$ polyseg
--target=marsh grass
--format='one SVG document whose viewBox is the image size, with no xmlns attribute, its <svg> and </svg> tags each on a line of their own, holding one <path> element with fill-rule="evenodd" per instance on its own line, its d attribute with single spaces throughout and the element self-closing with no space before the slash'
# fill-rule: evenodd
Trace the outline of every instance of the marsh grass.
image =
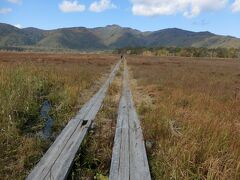
<svg viewBox="0 0 240 180">
<path fill-rule="evenodd" d="M 240 69 L 240 62 L 233 60 L 211 60 L 191 59 L 187 60 L 181 59 L 129 57 L 128 59 L 132 72 L 132 76 L 137 82 L 134 87 L 134 93 L 135 99 L 142 122 L 144 135 L 146 140 L 151 142 L 153 146 L 147 149 L 151 172 L 153 179 L 234 179 L 240 179 L 240 107 L 240 79 L 239 75 Z"/>
<path fill-rule="evenodd" d="M 57 135 L 70 119 L 89 98 L 93 95 L 100 85 L 96 83 L 104 73 L 108 73 L 112 64 L 115 63 L 114 57 L 106 55 L 104 60 L 95 55 L 63 54 L 47 54 L 25 53 L 0 53 L 0 141 L 0 179 L 23 179 L 29 171 L 35 165 Z M 41 139 L 38 135 L 45 123 L 40 117 L 40 110 L 42 103 L 46 100 L 50 101 L 52 108 L 50 114 L 54 120 L 53 133 L 52 139 L 48 140 Z"/>
</svg>

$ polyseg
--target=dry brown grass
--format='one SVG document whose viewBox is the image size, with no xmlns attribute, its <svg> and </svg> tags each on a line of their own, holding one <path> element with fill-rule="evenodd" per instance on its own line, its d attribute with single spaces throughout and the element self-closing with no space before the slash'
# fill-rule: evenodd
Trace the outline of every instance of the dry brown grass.
<svg viewBox="0 0 240 180">
<path fill-rule="evenodd" d="M 0 179 L 23 179 L 29 171 L 47 149 L 51 141 L 44 141 L 35 135 L 43 128 L 44 122 L 40 117 L 39 111 L 44 100 L 49 100 L 52 105 L 51 115 L 54 120 L 54 138 L 81 106 L 84 103 L 91 97 L 100 86 L 101 78 L 105 73 L 108 74 L 111 66 L 116 62 L 116 58 L 111 55 L 104 55 L 58 54 L 28 53 L 0 53 L 0 131 Z"/>
<path fill-rule="evenodd" d="M 147 150 L 153 179 L 240 179 L 240 64 L 238 60 L 166 58 L 132 56 L 127 58 L 131 70 L 133 93 L 142 124 L 145 139 L 150 145 Z M 44 123 L 39 116 L 39 110 L 43 101 L 47 99 L 52 103 L 53 107 L 51 114 L 55 121 L 54 126 L 55 135 L 60 131 L 81 106 L 85 102 L 93 95 L 105 79 L 103 75 L 109 73 L 111 65 L 115 63 L 117 58 L 111 55 L 65 54 L 21 53 L 0 53 L 0 141 L 0 179 L 23 179 L 29 171 L 47 149 L 52 141 L 45 141 L 34 135 L 42 129 Z M 107 175 L 109 170 L 117 109 L 120 92 L 120 73 L 112 85 L 101 110 L 97 117 L 94 131 L 92 131 L 81 148 L 80 154 L 75 161 L 74 169 L 71 175 L 71 179 L 92 178 L 98 174 Z"/>
<path fill-rule="evenodd" d="M 151 172 L 154 179 L 240 179 L 240 77 L 240 61 L 234 60 L 225 60 L 162 58 L 155 58 L 131 56 L 128 61 L 132 71 L 132 76 L 137 82 L 134 87 L 134 91 L 135 99 L 142 122 L 145 139 L 153 143 L 153 147 L 148 150 Z"/>
</svg>

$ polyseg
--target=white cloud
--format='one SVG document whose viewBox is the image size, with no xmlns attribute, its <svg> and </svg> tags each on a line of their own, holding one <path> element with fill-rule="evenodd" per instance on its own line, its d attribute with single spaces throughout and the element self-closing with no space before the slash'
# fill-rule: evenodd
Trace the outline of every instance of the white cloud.
<svg viewBox="0 0 240 180">
<path fill-rule="evenodd" d="M 12 9 L 10 8 L 0 8 L 0 14 L 7 14 L 12 12 Z"/>
<path fill-rule="evenodd" d="M 116 4 L 115 6 L 111 1 L 112 0 L 99 0 L 101 1 L 96 1 L 91 4 L 89 8 L 90 11 L 97 12 L 102 12 L 108 9 L 111 9 L 116 8 Z"/>
<path fill-rule="evenodd" d="M 15 24 L 14 26 L 20 29 L 24 27 L 20 24 Z"/>
<path fill-rule="evenodd" d="M 65 13 L 74 12 L 81 12 L 85 11 L 86 8 L 85 5 L 81 4 L 76 0 L 73 1 L 69 0 L 64 0 L 60 5 L 59 3 L 59 7 L 61 11 Z"/>
<path fill-rule="evenodd" d="M 136 15 L 145 16 L 166 15 L 172 15 L 178 13 L 180 13 L 187 17 L 193 17 L 198 16 L 201 12 L 210 11 L 214 11 L 218 10 L 222 8 L 227 4 L 228 0 L 170 0 L 131 0 L 132 4 L 133 4 L 132 9 L 133 14 Z"/>
<path fill-rule="evenodd" d="M 16 4 L 20 4 L 21 2 L 21 0 L 7 0 L 8 2 Z"/>
<path fill-rule="evenodd" d="M 235 0 L 235 1 L 232 5 L 231 7 L 232 11 L 232 12 L 236 12 L 240 11 L 240 0 Z"/>
</svg>

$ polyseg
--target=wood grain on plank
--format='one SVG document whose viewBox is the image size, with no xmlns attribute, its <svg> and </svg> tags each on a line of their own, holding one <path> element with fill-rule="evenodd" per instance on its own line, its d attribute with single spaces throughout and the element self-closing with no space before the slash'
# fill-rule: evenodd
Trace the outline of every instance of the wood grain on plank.
<svg viewBox="0 0 240 180">
<path fill-rule="evenodd" d="M 124 63 L 124 72 L 123 83 L 122 94 L 119 105 L 117 123 L 113 149 L 109 180 L 149 180 L 151 179 L 147 157 L 146 152 L 144 141 L 140 124 L 134 105 L 132 96 L 128 81 L 128 73 L 126 61 Z"/>
<path fill-rule="evenodd" d="M 107 91 L 115 76 L 120 66 L 121 62 L 120 60 L 114 68 L 109 76 L 107 80 L 100 89 L 81 109 L 74 118 L 69 121 L 69 122 L 59 135 L 51 146 L 31 172 L 26 179 L 29 180 L 41 180 L 45 179 L 58 180 L 66 179 L 72 164 L 75 156 L 88 130 L 96 116 L 96 115 L 100 108 L 105 96 Z"/>
</svg>

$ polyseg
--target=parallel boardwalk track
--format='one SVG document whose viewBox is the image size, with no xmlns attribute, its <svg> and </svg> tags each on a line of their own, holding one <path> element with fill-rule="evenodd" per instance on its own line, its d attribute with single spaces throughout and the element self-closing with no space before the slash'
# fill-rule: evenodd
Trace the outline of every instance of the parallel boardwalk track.
<svg viewBox="0 0 240 180">
<path fill-rule="evenodd" d="M 120 60 L 114 68 L 107 80 L 100 89 L 82 108 L 73 119 L 72 118 L 51 146 L 31 172 L 26 179 L 29 180 L 46 180 L 44 179 L 59 180 L 66 179 L 69 172 L 75 156 L 80 146 L 82 141 L 84 138 L 96 115 L 100 108 L 105 96 L 107 91 L 117 72 L 120 66 L 121 62 Z"/>
<path fill-rule="evenodd" d="M 151 179 L 147 157 L 145 147 L 144 141 L 140 124 L 134 105 L 131 91 L 129 87 L 128 78 L 128 73 L 126 59 L 124 65 L 124 71 L 123 84 L 122 95 L 120 100 L 118 114 L 116 130 L 113 151 L 111 164 L 110 175 L 109 180 L 149 180 Z"/>
</svg>

